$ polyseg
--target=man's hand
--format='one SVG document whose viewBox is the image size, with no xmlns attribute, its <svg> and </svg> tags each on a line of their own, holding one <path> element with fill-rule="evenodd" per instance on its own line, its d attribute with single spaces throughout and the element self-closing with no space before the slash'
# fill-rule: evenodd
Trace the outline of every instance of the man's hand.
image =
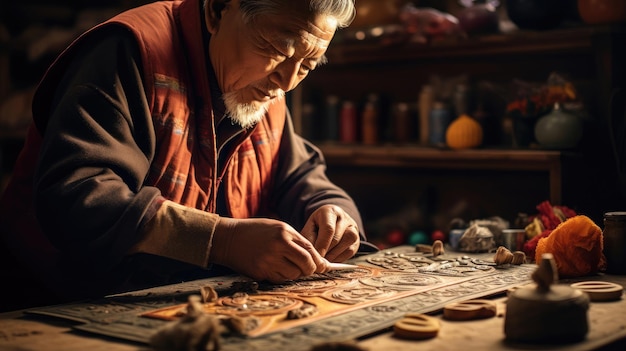
<svg viewBox="0 0 626 351">
<path fill-rule="evenodd" d="M 249 277 L 258 280 L 266 280 L 277 283 L 328 271 L 328 261 L 321 256 L 310 241 L 286 223 L 276 220 L 264 218 L 242 219 L 236 219 L 221 217 L 214 235 L 210 259 L 212 263 L 221 264 Z"/>
<path fill-rule="evenodd" d="M 338 206 L 332 205 L 325 205 L 316 210 L 308 219 L 302 231 L 302 235 L 312 243 L 319 254 L 332 262 L 342 262 L 354 256 L 358 249 L 360 241 L 358 227 L 354 219 Z"/>
</svg>

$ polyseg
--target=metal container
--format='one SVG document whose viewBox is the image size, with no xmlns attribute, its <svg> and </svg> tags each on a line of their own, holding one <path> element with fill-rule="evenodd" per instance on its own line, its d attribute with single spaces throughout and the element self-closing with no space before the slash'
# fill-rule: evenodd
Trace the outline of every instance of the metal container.
<svg viewBox="0 0 626 351">
<path fill-rule="evenodd" d="M 515 251 L 522 251 L 524 244 L 526 240 L 526 234 L 525 229 L 504 229 L 502 232 L 502 245 L 504 246 L 512 252 Z"/>
<path fill-rule="evenodd" d="M 604 214 L 603 244 L 604 250 L 607 261 L 607 272 L 614 274 L 626 274 L 626 212 L 608 212 Z"/>
</svg>

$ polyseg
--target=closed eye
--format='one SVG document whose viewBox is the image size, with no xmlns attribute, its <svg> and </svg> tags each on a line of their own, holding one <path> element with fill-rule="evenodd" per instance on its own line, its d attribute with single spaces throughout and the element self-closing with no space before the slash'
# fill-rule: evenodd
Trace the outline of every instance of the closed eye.
<svg viewBox="0 0 626 351">
<path fill-rule="evenodd" d="M 302 66 L 306 71 L 307 73 L 314 70 L 319 67 L 328 62 L 327 57 L 324 55 L 317 59 L 307 60 L 303 62 Z"/>
</svg>

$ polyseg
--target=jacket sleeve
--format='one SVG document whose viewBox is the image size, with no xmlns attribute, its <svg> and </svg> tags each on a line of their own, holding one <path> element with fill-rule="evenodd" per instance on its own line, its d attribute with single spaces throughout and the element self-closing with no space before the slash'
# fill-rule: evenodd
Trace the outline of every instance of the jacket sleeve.
<svg viewBox="0 0 626 351">
<path fill-rule="evenodd" d="M 177 205 L 163 199 L 158 188 L 143 185 L 155 153 L 156 142 L 149 107 L 147 103 L 141 77 L 141 65 L 135 42 L 127 32 L 121 32 L 114 35 L 108 35 L 81 46 L 56 90 L 49 118 L 40 128 L 44 138 L 35 179 L 35 201 L 37 216 L 42 229 L 61 254 L 64 260 L 75 266 L 83 266 L 85 270 L 106 271 L 118 264 L 130 253 L 141 252 L 175 259 L 203 267 L 207 266 L 211 238 L 217 219 L 217 215 Z"/>
<path fill-rule="evenodd" d="M 330 181 L 326 173 L 326 164 L 320 149 L 294 132 L 291 117 L 287 112 L 285 127 L 281 142 L 280 161 L 273 201 L 276 205 L 276 210 L 280 218 L 291 224 L 296 230 L 301 230 L 309 216 L 318 208 L 327 204 L 337 205 L 349 214 L 358 224 L 362 242 L 366 239 L 360 214 L 354 201 L 345 191 Z"/>
</svg>

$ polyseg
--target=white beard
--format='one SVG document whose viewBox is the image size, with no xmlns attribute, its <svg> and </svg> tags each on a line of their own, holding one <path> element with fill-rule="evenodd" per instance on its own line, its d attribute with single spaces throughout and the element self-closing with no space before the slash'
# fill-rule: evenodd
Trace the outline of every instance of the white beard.
<svg viewBox="0 0 626 351">
<path fill-rule="evenodd" d="M 223 93 L 223 99 L 228 115 L 232 122 L 241 126 L 242 128 L 247 129 L 252 127 L 262 120 L 265 115 L 270 104 L 284 95 L 281 90 L 277 97 L 268 101 L 262 102 L 257 102 L 241 103 L 237 101 L 238 92 Z"/>
</svg>

